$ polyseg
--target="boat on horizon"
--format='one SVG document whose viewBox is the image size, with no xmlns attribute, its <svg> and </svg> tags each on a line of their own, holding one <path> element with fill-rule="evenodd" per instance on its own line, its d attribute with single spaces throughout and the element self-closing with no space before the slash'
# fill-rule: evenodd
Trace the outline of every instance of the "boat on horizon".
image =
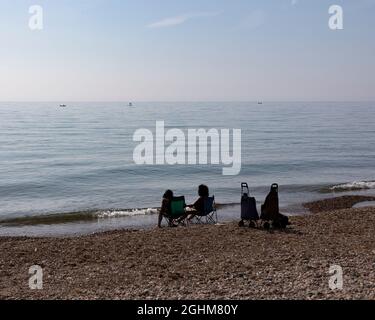
<svg viewBox="0 0 375 320">
<path fill-rule="evenodd" d="M 63 108 L 67 107 L 67 105 L 65 104 L 60 104 L 59 106 Z"/>
</svg>

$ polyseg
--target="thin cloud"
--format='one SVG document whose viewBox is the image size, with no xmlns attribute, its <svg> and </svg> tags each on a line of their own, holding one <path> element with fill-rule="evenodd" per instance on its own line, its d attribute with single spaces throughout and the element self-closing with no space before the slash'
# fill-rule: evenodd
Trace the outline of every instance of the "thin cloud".
<svg viewBox="0 0 375 320">
<path fill-rule="evenodd" d="M 185 14 L 183 15 L 167 18 L 147 25 L 148 28 L 158 28 L 171 27 L 175 26 L 180 25 L 188 21 L 196 18 L 207 17 L 211 17 L 216 16 L 220 14 L 219 12 L 199 12 L 197 13 Z"/>
<path fill-rule="evenodd" d="M 296 6 L 298 4 L 299 0 L 291 0 L 291 4 L 292 6 Z"/>
</svg>

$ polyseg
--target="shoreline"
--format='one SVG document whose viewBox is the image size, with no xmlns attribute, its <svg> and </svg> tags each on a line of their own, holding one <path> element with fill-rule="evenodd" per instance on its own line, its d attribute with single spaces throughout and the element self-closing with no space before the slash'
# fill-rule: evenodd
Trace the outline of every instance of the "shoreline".
<svg viewBox="0 0 375 320">
<path fill-rule="evenodd" d="M 98 234 L 110 231 L 134 229 L 139 230 L 149 230 L 155 227 L 157 219 L 157 208 L 122 209 L 94 210 L 79 211 L 62 214 L 43 214 L 35 216 L 25 216 L 12 218 L 0 219 L 0 237 L 15 237 L 44 238 L 57 237 L 61 238 L 70 237 L 87 236 L 93 234 Z M 338 209 L 352 208 L 356 204 L 365 201 L 375 201 L 375 196 L 371 195 L 362 195 L 344 195 L 332 198 L 323 197 L 319 200 L 316 200 L 291 206 L 285 211 L 281 208 L 281 212 L 289 216 L 302 216 L 314 213 Z M 217 204 L 219 219 L 219 223 L 228 223 L 239 220 L 240 203 L 225 203 L 223 204 Z M 257 206 L 260 213 L 260 201 Z"/>
<path fill-rule="evenodd" d="M 292 226 L 286 231 L 275 231 L 269 232 L 259 229 L 239 228 L 235 222 L 218 225 L 142 230 L 120 230 L 68 238 L 0 237 L 0 299 L 370 299 L 375 300 L 375 273 L 373 259 L 375 252 L 375 207 L 355 209 L 336 209 L 303 216 L 291 216 Z M 341 265 L 344 272 L 344 290 L 332 291 L 328 285 L 330 265 Z M 44 271 L 44 285 L 42 290 L 32 290 L 28 289 L 29 269 L 31 265 L 40 265 Z M 347 199 L 334 198 L 330 202 L 340 206 L 349 203 Z"/>
</svg>

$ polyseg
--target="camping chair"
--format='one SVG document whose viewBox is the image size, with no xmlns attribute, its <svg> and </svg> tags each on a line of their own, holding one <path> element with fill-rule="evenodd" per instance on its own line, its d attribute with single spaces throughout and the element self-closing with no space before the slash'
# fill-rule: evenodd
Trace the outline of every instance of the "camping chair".
<svg viewBox="0 0 375 320">
<path fill-rule="evenodd" d="M 239 226 L 242 227 L 246 226 L 245 225 L 245 221 L 249 223 L 249 227 L 253 227 L 257 226 L 259 218 L 259 216 L 256 205 L 256 201 L 254 197 L 250 197 L 249 188 L 247 183 L 242 183 L 241 186 L 241 221 L 239 222 Z"/>
<path fill-rule="evenodd" d="M 194 219 L 196 224 L 216 224 L 218 221 L 216 208 L 215 203 L 215 197 L 213 196 L 211 197 L 207 197 L 204 201 L 204 211 L 195 215 Z"/>
<path fill-rule="evenodd" d="M 183 196 L 179 196 L 181 197 L 173 197 L 170 204 L 170 214 L 164 217 L 167 221 L 169 226 L 182 223 L 185 224 L 186 216 L 186 212 L 185 207 L 186 209 L 185 197 Z M 184 219 L 180 219 L 184 217 Z"/>
</svg>

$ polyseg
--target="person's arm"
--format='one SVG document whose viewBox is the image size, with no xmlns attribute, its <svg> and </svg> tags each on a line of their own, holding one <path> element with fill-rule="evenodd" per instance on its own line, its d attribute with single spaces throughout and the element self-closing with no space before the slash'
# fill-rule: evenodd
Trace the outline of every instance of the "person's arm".
<svg viewBox="0 0 375 320">
<path fill-rule="evenodd" d="M 168 213 L 169 201 L 166 199 L 164 199 L 163 198 L 161 207 L 160 212 L 162 214 L 166 214 Z"/>
</svg>

